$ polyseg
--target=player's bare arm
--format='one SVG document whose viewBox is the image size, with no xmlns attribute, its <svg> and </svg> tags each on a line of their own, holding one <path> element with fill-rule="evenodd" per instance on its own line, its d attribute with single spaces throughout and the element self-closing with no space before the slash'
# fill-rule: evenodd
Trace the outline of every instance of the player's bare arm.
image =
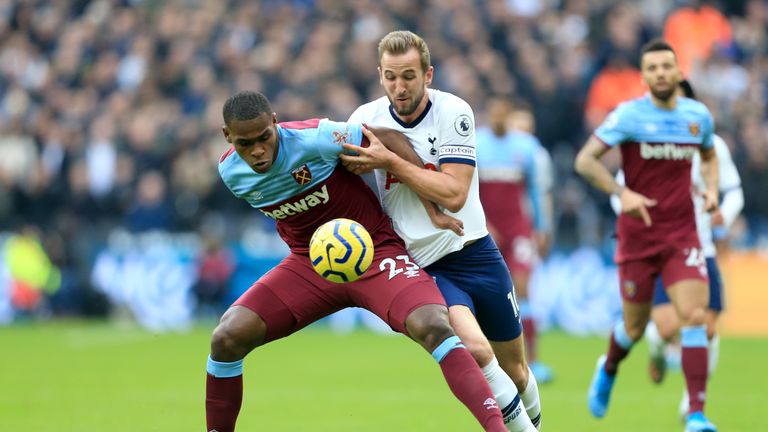
<svg viewBox="0 0 768 432">
<path fill-rule="evenodd" d="M 549 253 L 551 248 L 552 238 L 550 231 L 535 231 L 533 235 L 536 245 L 537 250 L 539 257 L 546 258 Z"/>
<path fill-rule="evenodd" d="M 719 169 L 719 163 L 715 149 L 712 147 L 708 149 L 701 149 L 700 151 L 702 163 L 701 164 L 701 172 L 706 184 L 706 188 L 704 195 L 705 202 L 704 207 L 706 211 L 712 213 L 718 211 Z"/>
<path fill-rule="evenodd" d="M 355 174 L 362 174 L 378 168 L 387 170 L 391 160 L 402 160 L 411 165 L 416 169 L 422 169 L 423 164 L 417 153 L 413 149 L 407 137 L 400 132 L 389 128 L 373 127 L 364 127 L 363 132 L 368 139 L 370 146 L 362 148 L 349 144 L 344 144 L 344 148 L 359 154 L 355 156 L 342 153 L 340 157 L 345 167 Z M 464 234 L 464 226 L 462 221 L 442 212 L 435 203 L 418 194 L 420 199 L 432 223 L 436 228 L 449 229 L 460 236 Z"/>
<path fill-rule="evenodd" d="M 618 195 L 621 201 L 622 212 L 632 216 L 642 218 L 646 226 L 651 226 L 652 222 L 647 209 L 656 205 L 656 201 L 633 191 L 627 187 L 619 185 L 600 159 L 609 149 L 593 135 L 578 153 L 575 162 L 575 170 L 592 185 L 606 193 Z"/>
</svg>

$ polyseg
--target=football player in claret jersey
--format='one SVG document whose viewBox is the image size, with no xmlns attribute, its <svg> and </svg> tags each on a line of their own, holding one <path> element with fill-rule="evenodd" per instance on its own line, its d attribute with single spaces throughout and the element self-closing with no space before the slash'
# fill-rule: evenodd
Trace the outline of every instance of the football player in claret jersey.
<svg viewBox="0 0 768 432">
<path fill-rule="evenodd" d="M 449 306 L 450 322 L 482 368 L 505 417 L 508 430 L 533 432 L 540 421 L 540 405 L 536 381 L 527 366 L 519 314 L 508 268 L 488 232 L 478 190 L 479 184 L 476 166 L 474 114 L 468 104 L 457 96 L 429 88 L 433 74 L 428 47 L 419 36 L 406 30 L 388 33 L 379 43 L 379 72 L 386 96 L 361 106 L 351 116 L 349 121 L 396 129 L 407 136 L 427 169 L 413 166 L 379 144 L 358 150 L 359 156 L 341 155 L 344 161 L 354 173 L 376 168 L 376 185 L 385 210 L 392 219 L 395 230 L 405 242 L 410 254 L 436 281 Z M 463 223 L 463 235 L 434 226 L 420 202 L 420 196 L 439 205 Z"/>
<path fill-rule="evenodd" d="M 693 155 L 691 172 L 694 191 L 693 196 L 698 234 L 706 262 L 710 290 L 707 314 L 708 360 L 708 376 L 714 371 L 719 357 L 719 338 L 717 334 L 717 320 L 724 307 L 722 280 L 716 258 L 717 253 L 712 230 L 727 230 L 737 218 L 744 205 L 744 199 L 740 176 L 731 156 L 728 146 L 720 136 L 714 134 L 713 143 L 718 160 L 719 172 L 719 191 L 722 197 L 718 213 L 710 214 L 704 210 L 704 201 L 701 192 L 705 190 L 706 185 L 700 169 L 701 160 L 698 153 Z M 663 380 L 666 369 L 666 346 L 679 332 L 680 324 L 661 279 L 657 277 L 653 299 L 652 320 L 647 326 L 645 334 L 650 350 L 649 372 L 653 381 L 659 384 Z M 680 83 L 679 90 L 682 96 L 695 100 L 695 94 L 690 84 L 685 80 Z M 685 390 L 679 406 L 681 416 L 687 417 L 689 402 L 689 394 Z M 621 203 L 617 196 L 611 196 L 611 204 L 617 213 L 621 214 Z M 617 183 L 624 185 L 624 173 L 620 170 L 616 177 Z"/>
<path fill-rule="evenodd" d="M 469 409 L 486 431 L 505 431 L 502 415 L 481 370 L 449 324 L 446 306 L 433 280 L 411 260 L 376 198 L 360 177 L 349 172 L 338 163 L 343 143 L 351 143 L 355 149 L 366 145 L 383 146 L 376 135 L 386 140 L 388 146 L 416 163 L 418 159 L 404 136 L 394 131 L 377 128 L 366 129 L 359 123 L 341 123 L 318 119 L 278 124 L 266 97 L 256 92 L 241 92 L 228 99 L 223 108 L 224 136 L 233 146 L 219 160 L 219 172 L 223 181 L 235 196 L 245 200 L 265 215 L 275 220 L 279 234 L 290 247 L 291 252 L 281 263 L 257 281 L 225 312 L 212 335 L 210 355 L 207 362 L 206 415 L 208 431 L 233 432 L 243 397 L 243 359 L 254 348 L 291 334 L 319 319 L 345 307 L 358 306 L 372 311 L 397 331 L 408 335 L 427 350 L 439 364 L 450 389 Z M 323 279 L 313 270 L 308 254 L 309 240 L 316 228 L 325 222 L 340 217 L 355 220 L 368 230 L 374 242 L 374 261 L 365 274 L 354 282 L 337 284 Z M 283 430 L 295 429 L 300 419 L 286 418 Z M 382 262 L 397 263 L 394 271 Z"/>
<path fill-rule="evenodd" d="M 674 51 L 665 41 L 655 40 L 642 47 L 641 71 L 651 93 L 621 104 L 594 133 L 577 155 L 575 165 L 576 171 L 601 190 L 620 196 L 622 212 L 618 219 L 616 261 L 619 267 L 620 288 L 623 301 L 623 321 L 614 326 L 607 355 L 600 357 L 588 394 L 588 405 L 592 414 L 599 418 L 605 415 L 619 365 L 636 341 L 642 337 L 649 319 L 655 279 L 661 277 L 681 323 L 682 366 L 688 390 L 691 396 L 686 431 L 714 431 L 715 427 L 704 416 L 707 376 L 707 350 L 706 309 L 709 297 L 707 271 L 696 229 L 695 213 L 691 193 L 691 161 L 695 152 L 700 152 L 706 188 L 703 193 L 705 210 L 711 212 L 718 208 L 718 160 L 712 143 L 713 121 L 708 109 L 698 101 L 677 96 L 676 91 L 681 77 Z M 613 147 L 621 149 L 626 186 L 620 186 L 599 158 Z"/>
<path fill-rule="evenodd" d="M 507 98 L 497 97 L 490 100 L 486 109 L 487 125 L 477 129 L 477 151 L 480 197 L 487 219 L 487 225 L 509 268 L 515 286 L 523 328 L 528 362 L 539 384 L 552 380 L 552 371 L 537 359 L 537 333 L 529 302 L 529 278 L 536 261 L 545 251 L 549 229 L 549 221 L 545 206 L 549 189 L 551 171 L 541 166 L 549 163 L 549 155 L 535 136 L 530 133 L 511 129 L 514 111 L 511 103 Z"/>
</svg>

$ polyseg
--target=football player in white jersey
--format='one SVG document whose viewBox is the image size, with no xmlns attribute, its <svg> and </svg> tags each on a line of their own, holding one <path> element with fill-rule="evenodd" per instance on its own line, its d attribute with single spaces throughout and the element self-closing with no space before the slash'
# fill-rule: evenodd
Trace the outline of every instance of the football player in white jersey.
<svg viewBox="0 0 768 432">
<path fill-rule="evenodd" d="M 727 230 L 737 218 L 744 205 L 744 198 L 740 176 L 732 159 L 728 146 L 722 138 L 715 134 L 713 140 L 714 146 L 719 162 L 719 190 L 723 198 L 717 213 L 711 214 L 704 210 L 704 201 L 700 192 L 706 187 L 701 172 L 701 161 L 699 155 L 695 154 L 692 161 L 692 185 L 695 192 L 693 197 L 698 235 L 701 242 L 701 252 L 705 258 L 710 282 L 710 299 L 707 313 L 707 334 L 709 342 L 709 351 L 708 371 L 710 375 L 714 371 L 719 355 L 719 338 L 716 333 L 717 321 L 724 305 L 722 280 L 716 258 L 717 253 L 713 237 L 713 231 Z M 666 348 L 668 343 L 677 336 L 680 329 L 680 322 L 659 278 L 655 288 L 651 318 L 645 333 L 650 349 L 649 373 L 654 382 L 661 383 L 665 374 L 667 364 Z M 684 80 L 680 83 L 679 94 L 695 100 L 695 94 L 688 81 Z M 685 418 L 689 404 L 688 394 L 685 389 L 679 408 L 681 417 Z M 614 194 L 611 198 L 611 205 L 618 215 L 621 211 L 621 202 Z M 624 173 L 620 170 L 616 176 L 617 183 L 624 185 Z"/>
<path fill-rule="evenodd" d="M 537 384 L 527 365 L 519 313 L 508 268 L 488 232 L 479 196 L 478 174 L 476 168 L 474 115 L 469 105 L 457 96 L 429 88 L 433 74 L 428 47 L 421 37 L 407 31 L 396 31 L 388 34 L 379 43 L 379 74 L 386 96 L 361 106 L 352 115 L 349 120 L 399 130 L 409 138 L 426 169 L 408 163 L 381 145 L 352 149 L 358 156 L 343 157 L 344 164 L 355 173 L 363 173 L 375 169 L 377 189 L 384 208 L 392 219 L 395 230 L 404 240 L 411 255 L 436 281 L 449 306 L 450 321 L 483 370 L 504 416 L 509 431 L 535 431 L 540 425 L 540 405 Z M 463 235 L 433 226 L 420 200 L 419 196 L 437 204 L 463 228 Z"/>
</svg>

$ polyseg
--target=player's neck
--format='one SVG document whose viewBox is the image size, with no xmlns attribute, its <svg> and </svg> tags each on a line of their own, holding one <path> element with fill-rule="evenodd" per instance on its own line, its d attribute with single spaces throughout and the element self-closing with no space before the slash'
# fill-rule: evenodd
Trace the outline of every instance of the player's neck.
<svg viewBox="0 0 768 432">
<path fill-rule="evenodd" d="M 677 103 L 677 96 L 674 95 L 665 100 L 658 98 L 651 93 L 651 100 L 654 105 L 658 108 L 665 110 L 675 110 Z"/>
<path fill-rule="evenodd" d="M 281 143 L 280 135 L 277 128 L 276 127 L 275 131 L 277 134 L 275 145 L 274 156 L 273 155 L 272 166 L 273 166 L 278 157 L 279 153 L 280 153 Z"/>
</svg>

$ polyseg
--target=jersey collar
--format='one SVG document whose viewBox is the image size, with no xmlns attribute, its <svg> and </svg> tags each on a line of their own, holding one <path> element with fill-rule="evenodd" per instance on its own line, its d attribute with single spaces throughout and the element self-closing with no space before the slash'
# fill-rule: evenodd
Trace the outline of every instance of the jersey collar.
<svg viewBox="0 0 768 432">
<path fill-rule="evenodd" d="M 433 103 L 429 100 L 424 110 L 416 119 L 409 123 L 402 121 L 397 115 L 392 104 L 389 105 L 389 110 L 390 114 L 395 121 L 401 126 L 405 128 L 413 128 L 417 126 L 426 116 L 429 112 Z"/>
</svg>

